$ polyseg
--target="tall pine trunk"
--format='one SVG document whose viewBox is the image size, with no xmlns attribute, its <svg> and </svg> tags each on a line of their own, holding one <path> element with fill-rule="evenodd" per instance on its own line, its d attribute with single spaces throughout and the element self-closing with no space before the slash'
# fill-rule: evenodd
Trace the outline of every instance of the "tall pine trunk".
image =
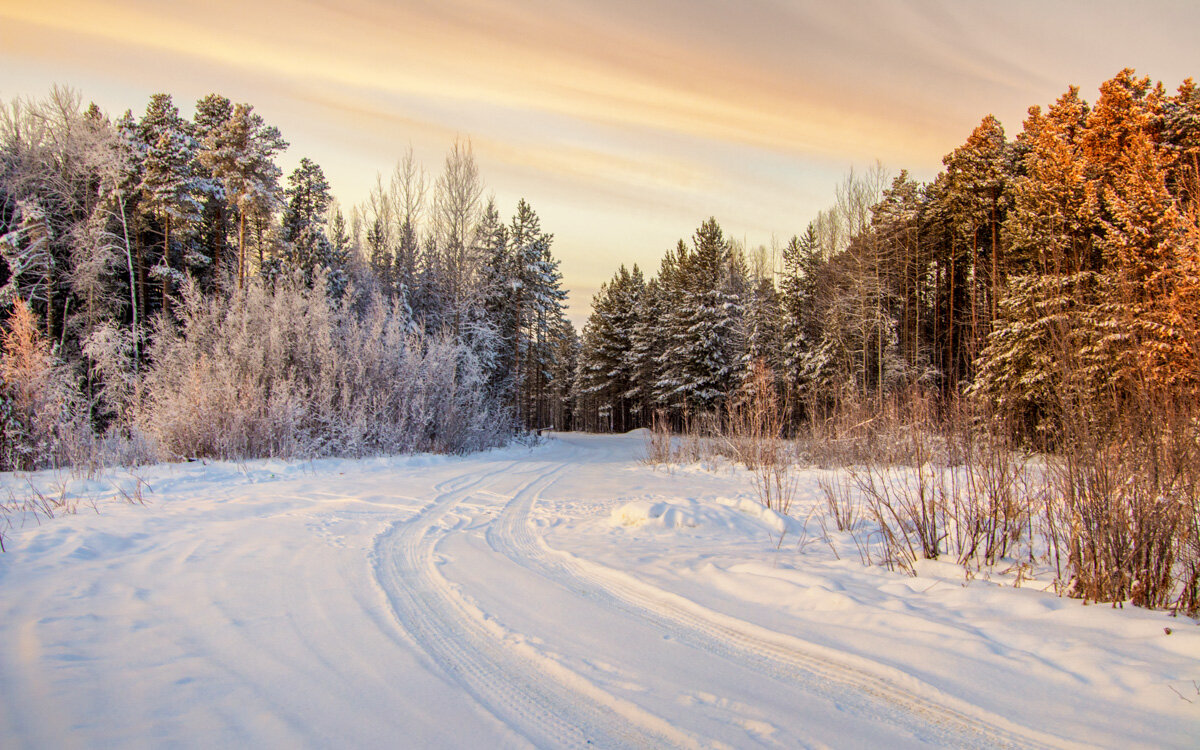
<svg viewBox="0 0 1200 750">
<path fill-rule="evenodd" d="M 163 255 L 163 263 L 165 271 L 162 278 L 161 287 L 162 303 L 164 312 L 168 309 L 168 303 L 170 287 L 170 272 L 171 268 L 170 259 L 170 217 L 168 213 L 165 217 L 164 228 Z"/>
<path fill-rule="evenodd" d="M 147 277 L 144 258 L 140 241 L 135 241 L 135 252 L 137 276 L 138 300 L 139 309 L 138 316 L 140 319 L 145 320 L 148 310 Z"/>
<path fill-rule="evenodd" d="M 244 286 L 245 248 L 245 211 L 239 211 L 238 268 L 238 289 L 242 290 Z"/>
</svg>

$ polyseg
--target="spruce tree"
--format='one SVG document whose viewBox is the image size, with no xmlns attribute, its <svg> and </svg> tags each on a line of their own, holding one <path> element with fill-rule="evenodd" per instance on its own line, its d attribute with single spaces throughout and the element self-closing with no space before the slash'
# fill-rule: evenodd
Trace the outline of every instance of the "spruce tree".
<svg viewBox="0 0 1200 750">
<path fill-rule="evenodd" d="M 710 218 L 694 233 L 691 251 L 681 244 L 679 250 L 681 256 L 677 306 L 671 317 L 671 341 L 662 359 L 669 364 L 668 376 L 675 386 L 669 395 L 679 398 L 685 409 L 713 414 L 719 408 L 737 383 L 741 358 L 737 330 L 742 310 L 742 298 L 737 290 L 744 282 L 744 264 L 740 269 L 731 247 L 715 218 Z"/>
<path fill-rule="evenodd" d="M 635 266 L 631 273 L 623 264 L 611 281 L 603 285 L 592 301 L 593 311 L 584 330 L 579 357 L 577 394 L 582 395 L 612 430 L 623 432 L 640 425 L 640 416 L 631 405 L 632 394 L 636 393 L 635 376 L 635 359 L 632 355 L 634 331 L 645 286 L 640 270 Z"/>
<path fill-rule="evenodd" d="M 284 193 L 287 200 L 282 223 L 286 254 L 284 259 L 287 267 L 299 270 L 310 285 L 319 272 L 325 275 L 330 293 L 339 297 L 347 282 L 348 248 L 346 242 L 337 248 L 326 234 L 327 212 L 332 199 L 329 186 L 322 169 L 308 158 L 302 158 L 299 165 L 288 178 L 288 186 Z"/>
</svg>

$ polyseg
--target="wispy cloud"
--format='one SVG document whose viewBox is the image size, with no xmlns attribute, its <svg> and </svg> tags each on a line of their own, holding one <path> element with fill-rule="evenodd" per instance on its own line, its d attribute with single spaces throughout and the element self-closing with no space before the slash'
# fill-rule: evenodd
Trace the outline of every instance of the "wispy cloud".
<svg viewBox="0 0 1200 750">
<path fill-rule="evenodd" d="M 0 62 L 11 74 L 0 80 L 0 96 L 11 96 L 38 81 L 38 71 L 79 71 L 68 83 L 91 86 L 197 95 L 215 90 L 260 106 L 304 154 L 320 161 L 353 202 L 409 143 L 432 159 L 458 135 L 471 136 L 486 175 L 505 200 L 521 194 L 565 217 L 556 231 L 565 266 L 590 275 L 577 283 L 594 288 L 599 242 L 622 243 L 607 266 L 631 258 L 651 267 L 670 236 L 686 235 L 704 217 L 713 212 L 754 243 L 798 231 L 826 201 L 839 171 L 876 159 L 929 177 L 983 115 L 994 112 L 1016 133 L 1028 105 L 1049 102 L 1071 82 L 1088 89 L 1127 65 L 1172 83 L 1200 72 L 1188 29 L 1200 25 L 1200 5 L 1185 0 L 1142 3 L 1135 11 L 1157 20 L 1131 29 L 1131 6 L 1111 0 L 964 2 L 957 0 L 744 0 L 527 0 L 516 4 L 475 0 L 209 0 L 198 4 L 151 0 L 42 0 L 0 3 Z M 614 220 L 630 225 L 624 234 L 611 228 Z"/>
</svg>

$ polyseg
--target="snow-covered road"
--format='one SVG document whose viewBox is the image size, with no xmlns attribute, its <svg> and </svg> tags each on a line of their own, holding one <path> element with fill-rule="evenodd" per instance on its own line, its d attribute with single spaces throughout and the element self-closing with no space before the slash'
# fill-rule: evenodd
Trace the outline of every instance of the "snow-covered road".
<svg viewBox="0 0 1200 750">
<path fill-rule="evenodd" d="M 0 556 L 0 747 L 190 746 L 323 747 L 949 747 L 1194 746 L 1200 730 L 1200 635 L 1194 622 L 1157 613 L 1089 606 L 1036 591 L 963 581 L 960 569 L 934 563 L 914 579 L 845 558 L 846 539 L 814 542 L 799 521 L 819 499 L 814 472 L 803 475 L 792 521 L 760 509 L 745 472 L 691 467 L 656 471 L 640 463 L 641 437 L 562 435 L 534 449 L 512 448 L 472 457 L 161 466 L 142 472 L 153 491 L 146 507 L 116 504 L 118 473 L 93 481 L 58 479 L 67 493 L 94 499 L 100 508 L 12 532 L 10 553 Z M 25 479 L 7 476 L 2 491 L 20 492 Z M 57 478 L 42 474 L 35 480 L 47 491 Z"/>
</svg>

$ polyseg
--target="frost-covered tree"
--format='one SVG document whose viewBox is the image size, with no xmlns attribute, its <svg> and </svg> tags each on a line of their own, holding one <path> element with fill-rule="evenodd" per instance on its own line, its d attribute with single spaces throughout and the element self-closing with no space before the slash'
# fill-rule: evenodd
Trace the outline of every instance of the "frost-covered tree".
<svg viewBox="0 0 1200 750">
<path fill-rule="evenodd" d="M 678 296 L 670 313 L 670 342 L 661 359 L 667 367 L 666 386 L 671 386 L 668 398 L 678 398 L 684 408 L 707 412 L 719 408 L 738 380 L 741 363 L 741 343 L 737 335 L 744 302 L 737 289 L 744 283 L 744 268 L 714 217 L 704 222 L 694 235 L 691 250 L 681 243 L 678 250 L 679 276 L 674 289 Z"/>
<path fill-rule="evenodd" d="M 445 298 L 440 301 L 446 311 L 445 318 L 455 332 L 459 331 L 471 306 L 476 304 L 477 280 L 480 262 L 476 252 L 475 232 L 481 217 L 483 186 L 470 141 L 458 140 L 445 158 L 442 173 L 434 186 L 433 203 L 433 222 Z"/>
<path fill-rule="evenodd" d="M 199 197 L 204 189 L 193 167 L 198 150 L 187 123 L 179 114 L 169 94 L 154 94 L 139 125 L 139 134 L 144 146 L 141 187 L 144 208 L 161 227 L 162 239 L 162 254 L 153 272 L 161 278 L 161 294 L 165 305 L 172 286 L 180 281 L 179 265 L 172 262 L 172 232 L 182 236 L 201 219 L 202 207 Z"/>
<path fill-rule="evenodd" d="M 274 162 L 274 156 L 289 146 L 276 128 L 267 125 L 249 104 L 238 104 L 233 107 L 228 119 L 212 128 L 205 138 L 199 161 L 211 170 L 213 177 L 223 182 L 227 198 L 236 210 L 238 218 L 238 264 L 237 275 L 239 288 L 244 286 L 248 268 L 247 247 L 247 225 L 253 218 L 270 214 L 280 202 L 279 178 L 282 172 Z"/>
<path fill-rule="evenodd" d="M 635 380 L 635 359 L 633 355 L 633 339 L 645 286 L 641 270 L 635 265 L 631 271 L 622 265 L 612 279 L 602 286 L 592 302 L 592 312 L 582 334 L 577 371 L 576 395 L 587 403 L 589 410 L 612 429 L 621 432 L 640 426 L 642 416 L 634 407 L 632 399 L 637 390 Z"/>
<path fill-rule="evenodd" d="M 558 262 L 550 252 L 554 236 L 541 230 L 540 219 L 529 204 L 522 198 L 510 223 L 508 235 L 513 261 L 511 281 L 518 334 L 514 365 L 517 388 L 518 419 L 532 427 L 541 427 L 548 421 L 550 409 L 547 400 L 552 374 L 556 364 L 555 352 L 564 317 L 566 292 L 562 289 L 562 278 Z"/>
<path fill-rule="evenodd" d="M 216 457 L 345 455 L 350 456 L 417 451 L 462 452 L 490 447 L 507 439 L 507 424 L 487 400 L 482 369 L 468 347 L 445 336 L 412 331 L 404 310 L 375 293 L 360 307 L 349 300 L 333 301 L 320 274 L 311 286 L 295 276 L 268 286 L 253 278 L 227 300 L 201 295 L 193 285 L 185 288 L 177 327 L 164 327 L 154 342 L 153 368 L 145 382 L 147 405 L 141 424 L 171 455 Z"/>
<path fill-rule="evenodd" d="M 284 273 L 295 268 L 311 283 L 319 272 L 323 273 L 331 293 L 338 297 L 345 288 L 348 280 L 347 268 L 349 257 L 346 237 L 337 247 L 326 234 L 327 214 L 332 198 L 329 185 L 320 166 L 305 157 L 288 178 L 288 186 L 284 192 L 286 203 L 282 223 L 284 246 Z"/>
</svg>

